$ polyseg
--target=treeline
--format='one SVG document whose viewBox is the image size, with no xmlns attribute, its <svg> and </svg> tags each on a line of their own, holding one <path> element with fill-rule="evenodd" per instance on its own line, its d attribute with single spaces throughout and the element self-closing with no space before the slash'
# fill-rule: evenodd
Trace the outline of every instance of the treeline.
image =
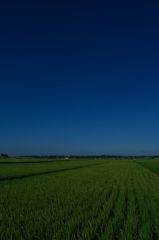
<svg viewBox="0 0 159 240">
<path fill-rule="evenodd" d="M 159 155 L 151 156 L 130 156 L 114 155 L 39 155 L 41 156 L 37 155 L 31 155 L 27 156 L 20 156 L 23 157 L 40 158 L 48 158 L 49 160 L 49 158 L 53 159 L 51 158 L 58 159 L 126 159 L 147 158 L 159 158 Z"/>
<path fill-rule="evenodd" d="M 134 159 L 143 158 L 147 159 L 148 158 L 152 158 L 154 159 L 159 158 L 159 155 L 147 156 L 144 155 L 140 156 L 131 156 L 115 155 L 24 155 L 26 156 L 22 155 L 24 156 L 15 156 L 13 157 L 28 158 L 39 158 L 56 159 Z M 3 158 L 7 158 L 10 156 L 7 154 L 0 154 L 0 157 Z"/>
<path fill-rule="evenodd" d="M 4 158 L 8 158 L 9 156 L 6 154 L 0 154 L 0 157 Z"/>
</svg>

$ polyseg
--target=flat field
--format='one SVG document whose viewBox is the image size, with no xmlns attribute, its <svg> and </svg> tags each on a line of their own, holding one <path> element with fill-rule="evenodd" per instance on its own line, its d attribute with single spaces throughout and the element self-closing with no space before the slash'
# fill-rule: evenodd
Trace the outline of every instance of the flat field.
<svg viewBox="0 0 159 240">
<path fill-rule="evenodd" d="M 108 240 L 129 240 L 133 239 L 152 240 L 159 239 L 159 176 L 142 165 L 143 161 L 121 160 L 63 160 L 46 162 L 47 160 L 36 161 L 30 159 L 29 161 L 23 160 L 6 160 L 0 161 L 0 240 L 34 240 L 38 239 L 43 240 L 90 240 L 95 240 L 99 239 Z M 155 166 L 159 168 L 159 161 L 155 160 Z M 153 160 L 146 160 L 149 165 L 153 164 Z"/>
<path fill-rule="evenodd" d="M 142 159 L 144 160 L 137 160 L 136 162 L 142 166 L 145 167 L 151 171 L 157 174 L 159 174 L 159 159 L 150 159 L 152 160 L 146 159 L 148 160 Z"/>
</svg>

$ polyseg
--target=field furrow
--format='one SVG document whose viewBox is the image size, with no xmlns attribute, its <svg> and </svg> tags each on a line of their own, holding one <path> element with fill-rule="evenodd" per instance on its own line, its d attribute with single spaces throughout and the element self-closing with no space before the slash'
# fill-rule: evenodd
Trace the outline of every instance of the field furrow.
<svg viewBox="0 0 159 240">
<path fill-rule="evenodd" d="M 42 166 L 37 169 L 37 175 L 32 178 L 23 178 L 10 181 L 0 181 L 0 239 L 6 240 L 11 239 L 31 240 L 40 239 L 56 240 L 61 239 L 68 240 L 72 239 L 83 240 L 97 240 L 101 239 L 106 240 L 131 240 L 135 239 L 144 240 L 151 240 L 159 239 L 159 186 L 159 180 L 158 176 L 140 165 L 132 161 L 108 161 L 92 161 L 74 163 L 70 162 L 73 171 L 68 170 L 64 171 L 60 171 L 62 167 L 66 169 L 67 163 L 51 166 L 58 169 L 58 174 L 47 174 L 39 175 L 39 170 Z M 49 166 L 46 164 L 45 169 Z"/>
<path fill-rule="evenodd" d="M 0 172 L 0 181 L 11 180 L 24 178 L 36 176 L 46 174 L 55 173 L 72 170 L 85 167 L 90 167 L 94 165 L 96 165 L 105 164 L 109 162 L 99 161 L 95 163 L 93 162 L 76 162 L 72 161 L 66 162 L 67 161 L 63 162 L 58 162 L 60 163 L 55 162 L 51 162 L 41 163 L 41 162 L 37 165 L 32 165 L 32 163 L 23 163 L 19 164 L 16 163 L 12 165 L 1 165 Z"/>
</svg>

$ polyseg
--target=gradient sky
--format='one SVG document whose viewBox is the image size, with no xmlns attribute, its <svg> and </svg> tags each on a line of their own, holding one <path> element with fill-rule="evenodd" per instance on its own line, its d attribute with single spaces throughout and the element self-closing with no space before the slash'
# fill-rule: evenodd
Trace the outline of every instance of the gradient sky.
<svg viewBox="0 0 159 240">
<path fill-rule="evenodd" d="M 154 1 L 89 1 L 85 0 L 75 1 L 62 1 L 58 0 L 50 1 L 28 1 L 13 1 L 1 0 L 0 5 L 0 153 L 6 153 L 12 155 L 48 154 L 90 155 L 99 154 L 146 155 L 159 154 L 159 16 L 159 1 Z"/>
</svg>

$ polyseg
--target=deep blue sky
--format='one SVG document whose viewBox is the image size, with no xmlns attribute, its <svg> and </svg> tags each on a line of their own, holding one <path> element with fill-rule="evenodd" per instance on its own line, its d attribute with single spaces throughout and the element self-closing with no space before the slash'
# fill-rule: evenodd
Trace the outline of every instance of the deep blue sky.
<svg viewBox="0 0 159 240">
<path fill-rule="evenodd" d="M 159 154 L 159 16 L 159 1 L 154 1 L 82 1 L 62 1 L 58 0 L 50 1 L 33 0 L 15 1 L 1 0 L 0 5 L 0 153 L 7 153 L 13 155 L 42 154 L 76 154 L 80 155 L 99 154 L 121 154 L 126 155 Z"/>
</svg>

